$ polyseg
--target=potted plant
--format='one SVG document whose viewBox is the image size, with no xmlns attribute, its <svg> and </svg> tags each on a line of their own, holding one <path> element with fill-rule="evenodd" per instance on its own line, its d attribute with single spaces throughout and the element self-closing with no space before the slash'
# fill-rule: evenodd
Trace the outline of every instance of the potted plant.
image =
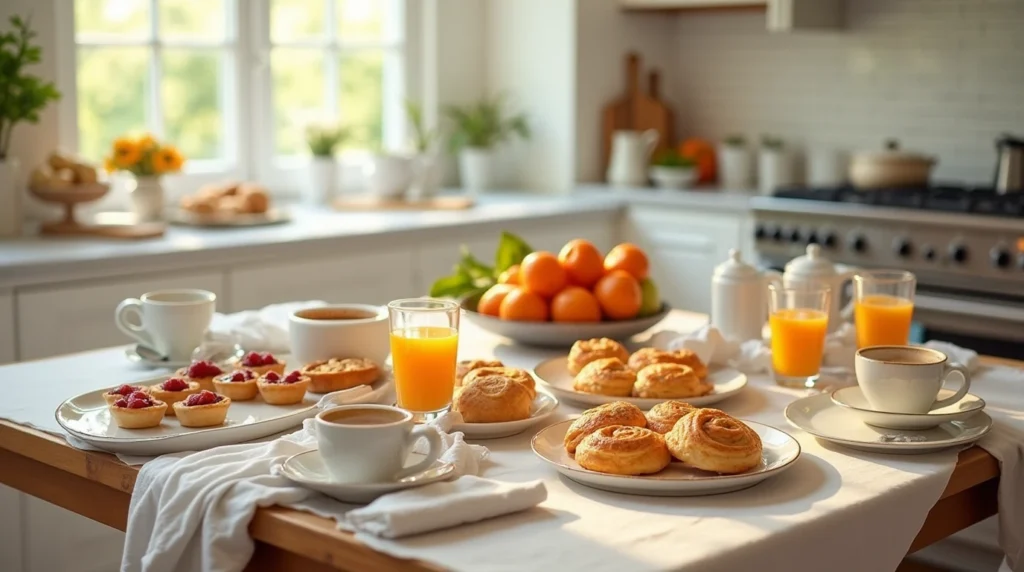
<svg viewBox="0 0 1024 572">
<path fill-rule="evenodd" d="M 769 135 L 763 135 L 761 139 L 761 145 L 758 162 L 758 181 L 760 194 L 770 195 L 776 188 L 793 183 L 794 170 L 792 157 L 781 138 Z"/>
<path fill-rule="evenodd" d="M 719 148 L 719 164 L 722 187 L 730 189 L 746 189 L 752 186 L 753 165 L 752 156 L 745 137 L 741 135 L 730 135 L 724 139 Z"/>
<path fill-rule="evenodd" d="M 113 142 L 111 155 L 104 159 L 104 165 L 107 172 L 124 171 L 134 174 L 134 187 L 130 192 L 135 213 L 142 221 L 153 221 L 162 219 L 164 200 L 164 191 L 161 177 L 166 174 L 179 172 L 185 163 L 184 157 L 173 145 L 158 141 L 150 133 L 135 137 L 120 137 Z"/>
<path fill-rule="evenodd" d="M 440 187 L 443 174 L 442 165 L 435 144 L 438 134 L 436 130 L 427 128 L 424 122 L 422 108 L 419 103 L 411 100 L 405 104 L 406 115 L 413 130 L 413 143 L 416 154 L 413 166 L 413 177 L 411 193 L 421 199 L 435 195 Z"/>
<path fill-rule="evenodd" d="M 683 156 L 675 149 L 665 149 L 655 155 L 649 170 L 649 175 L 656 187 L 671 189 L 682 189 L 690 187 L 696 180 L 697 175 L 694 160 Z"/>
<path fill-rule="evenodd" d="M 455 123 L 450 142 L 451 150 L 458 155 L 460 176 L 463 187 L 474 193 L 494 186 L 494 153 L 495 147 L 517 135 L 525 139 L 531 134 L 524 114 L 507 115 L 505 96 L 497 95 L 463 107 L 453 106 L 446 107 L 446 115 Z"/>
<path fill-rule="evenodd" d="M 41 61 L 41 48 L 31 42 L 37 35 L 20 16 L 15 15 L 10 18 L 11 31 L 0 33 L 0 236 L 14 236 L 21 233 L 21 190 L 18 184 L 18 161 L 9 155 L 14 127 L 21 122 L 38 123 L 40 112 L 50 103 L 59 99 L 60 94 L 53 84 L 27 72 L 26 68 Z"/>
<path fill-rule="evenodd" d="M 304 199 L 308 204 L 317 205 L 327 204 L 336 197 L 338 183 L 337 164 L 334 156 L 339 146 L 349 138 L 349 130 L 337 123 L 318 123 L 307 126 L 306 131 L 306 141 L 312 155 L 312 160 L 309 167 L 309 179 Z"/>
</svg>

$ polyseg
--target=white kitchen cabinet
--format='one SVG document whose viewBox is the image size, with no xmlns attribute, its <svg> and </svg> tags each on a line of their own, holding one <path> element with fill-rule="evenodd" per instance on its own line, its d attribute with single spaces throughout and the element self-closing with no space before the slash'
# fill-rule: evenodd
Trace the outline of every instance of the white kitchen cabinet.
<svg viewBox="0 0 1024 572">
<path fill-rule="evenodd" d="M 107 572 L 119 569 L 125 534 L 122 532 L 36 498 L 26 496 L 24 521 L 26 533 L 23 571 L 28 572 Z"/>
<path fill-rule="evenodd" d="M 9 291 L 0 292 L 0 364 L 10 363 L 16 360 L 16 334 L 14 302 L 14 295 Z"/>
<path fill-rule="evenodd" d="M 119 331 L 115 325 L 113 315 L 117 304 L 126 298 L 138 297 L 147 292 L 161 289 L 194 288 L 208 290 L 218 295 L 218 308 L 226 307 L 224 280 L 222 272 L 202 272 L 140 275 L 119 277 L 70 285 L 19 290 L 16 295 L 16 301 L 20 360 L 29 360 L 130 343 L 131 339 Z"/>
<path fill-rule="evenodd" d="M 24 533 L 22 515 L 22 502 L 27 496 L 14 489 L 0 484 L 0 515 L 4 515 L 0 522 L 0 570 L 15 572 L 22 572 L 24 559 L 23 554 L 23 537 Z"/>
</svg>

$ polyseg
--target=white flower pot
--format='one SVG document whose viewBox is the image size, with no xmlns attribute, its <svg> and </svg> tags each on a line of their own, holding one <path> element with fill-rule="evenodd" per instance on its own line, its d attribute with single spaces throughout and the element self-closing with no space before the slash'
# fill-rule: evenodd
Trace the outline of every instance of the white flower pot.
<svg viewBox="0 0 1024 572">
<path fill-rule="evenodd" d="M 374 155 L 365 169 L 367 187 L 371 194 L 384 198 L 396 198 L 404 196 L 413 180 L 413 161 L 409 158 L 398 155 L 385 153 L 379 153 Z"/>
<path fill-rule="evenodd" d="M 753 156 L 749 148 L 745 145 L 730 145 L 724 144 L 719 147 L 718 162 L 721 187 L 731 189 L 744 189 L 752 187 L 754 166 Z"/>
<path fill-rule="evenodd" d="M 495 156 L 492 148 L 466 147 L 459 152 L 459 168 L 462 187 L 474 194 L 494 188 L 495 184 Z"/>
<path fill-rule="evenodd" d="M 695 167 L 680 167 L 652 166 L 649 170 L 649 174 L 650 178 L 658 188 L 672 189 L 685 189 L 691 187 L 697 178 L 697 173 Z"/>
<path fill-rule="evenodd" d="M 761 194 L 770 196 L 778 187 L 794 183 L 795 172 L 792 155 L 786 149 L 762 149 L 759 155 L 758 166 L 758 187 Z"/>
<path fill-rule="evenodd" d="M 161 178 L 157 176 L 142 176 L 135 179 L 131 195 L 134 213 L 142 221 L 158 221 L 163 219 L 164 191 Z"/>
<path fill-rule="evenodd" d="M 337 163 L 333 157 L 327 157 L 315 156 L 310 163 L 308 172 L 309 178 L 303 199 L 306 204 L 313 205 L 327 205 L 337 197 Z"/>
<path fill-rule="evenodd" d="M 15 158 L 0 160 L 0 237 L 13 237 L 21 234 L 22 220 L 22 189 L 19 177 L 19 163 Z"/>
<path fill-rule="evenodd" d="M 437 153 L 427 153 L 418 154 L 413 160 L 413 169 L 414 175 L 409 194 L 418 199 L 425 199 L 435 196 L 440 189 L 444 173 L 441 158 Z"/>
</svg>

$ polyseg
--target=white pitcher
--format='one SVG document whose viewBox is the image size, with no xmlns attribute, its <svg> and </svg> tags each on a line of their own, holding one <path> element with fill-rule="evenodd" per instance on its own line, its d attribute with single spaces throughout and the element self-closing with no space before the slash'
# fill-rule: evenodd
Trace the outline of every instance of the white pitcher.
<svg viewBox="0 0 1024 572">
<path fill-rule="evenodd" d="M 828 325 L 828 332 L 834 332 L 839 328 L 845 316 L 851 314 L 850 310 L 844 307 L 844 301 L 845 285 L 860 269 L 839 264 L 834 264 L 828 259 L 821 255 L 821 246 L 813 243 L 807 246 L 805 255 L 795 258 L 787 263 L 782 277 L 784 287 L 797 288 L 808 286 L 826 286 L 830 288 L 832 297 Z"/>
<path fill-rule="evenodd" d="M 609 184 L 617 186 L 647 186 L 647 169 L 650 159 L 659 139 L 659 133 L 652 128 L 642 132 L 638 131 L 622 130 L 616 131 L 613 136 L 611 156 L 606 177 Z"/>
<path fill-rule="evenodd" d="M 762 339 L 762 330 L 768 316 L 767 297 L 767 285 L 772 281 L 778 281 L 781 277 L 777 272 L 771 271 L 762 272 L 742 260 L 740 252 L 733 248 L 729 252 L 730 259 L 715 267 L 712 279 L 711 301 L 712 301 L 710 322 L 725 338 L 738 341 L 758 340 Z"/>
</svg>

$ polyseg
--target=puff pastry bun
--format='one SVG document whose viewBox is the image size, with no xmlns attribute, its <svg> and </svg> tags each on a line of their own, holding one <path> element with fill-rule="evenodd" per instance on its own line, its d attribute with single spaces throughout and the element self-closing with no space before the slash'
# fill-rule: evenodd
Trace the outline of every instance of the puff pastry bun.
<svg viewBox="0 0 1024 572">
<path fill-rule="evenodd" d="M 524 385 L 506 376 L 500 375 L 488 375 L 479 377 L 465 383 L 455 397 L 453 406 L 454 410 L 459 412 L 466 423 L 488 423 L 514 421 L 529 418 L 533 399 Z"/>
<path fill-rule="evenodd" d="M 619 475 L 639 475 L 657 473 L 669 465 L 671 458 L 663 436 L 647 428 L 631 426 L 614 425 L 599 429 L 582 440 L 576 450 L 575 459 L 583 467 L 590 470 Z"/>
<path fill-rule="evenodd" d="M 631 395 L 636 378 L 636 373 L 618 358 L 603 358 L 589 363 L 575 376 L 573 386 L 575 390 L 588 393 L 612 396 L 626 397 Z"/>
<path fill-rule="evenodd" d="M 627 402 L 618 401 L 600 405 L 600 406 L 587 410 L 571 424 L 564 437 L 564 445 L 568 454 L 574 454 L 580 442 L 588 435 L 601 428 L 616 425 L 645 427 L 647 421 L 642 411 L 636 406 Z"/>
<path fill-rule="evenodd" d="M 460 386 L 467 374 L 476 369 L 486 367 L 503 367 L 504 365 L 500 360 L 482 360 L 476 359 L 474 360 L 462 360 L 458 362 L 456 367 L 455 382 L 456 387 Z"/>
<path fill-rule="evenodd" d="M 651 348 L 643 348 L 633 353 L 629 358 L 628 365 L 635 371 L 639 371 L 649 365 L 660 363 L 673 363 L 690 366 L 701 380 L 707 376 L 707 369 L 696 354 L 690 350 L 684 349 L 672 352 Z"/>
<path fill-rule="evenodd" d="M 647 427 L 656 432 L 664 434 L 670 431 L 679 419 L 697 408 L 685 402 L 672 400 L 660 403 L 651 408 L 646 414 L 647 423 Z"/>
<path fill-rule="evenodd" d="M 522 369 L 516 368 L 498 366 L 496 367 L 479 367 L 469 372 L 463 379 L 462 385 L 467 385 L 476 379 L 488 376 L 497 375 L 507 377 L 520 384 L 527 389 L 531 400 L 536 397 L 535 381 L 532 375 L 527 371 Z"/>
<path fill-rule="evenodd" d="M 701 381 L 695 372 L 688 366 L 672 363 L 657 363 L 645 367 L 638 372 L 636 382 L 633 388 L 633 395 L 642 398 L 683 398 L 701 396 L 710 393 L 713 388 L 711 384 Z"/>
<path fill-rule="evenodd" d="M 725 474 L 741 473 L 759 465 L 762 458 L 762 443 L 759 436 L 749 426 L 719 410 L 713 409 L 696 409 L 681 418 L 665 436 L 669 450 L 674 457 L 695 468 Z"/>
<path fill-rule="evenodd" d="M 597 360 L 607 358 L 617 358 L 624 363 L 629 359 L 629 354 L 625 347 L 617 341 L 606 338 L 595 338 L 593 339 L 576 341 L 571 348 L 568 357 L 568 368 L 573 375 L 577 375 L 588 364 Z"/>
</svg>

